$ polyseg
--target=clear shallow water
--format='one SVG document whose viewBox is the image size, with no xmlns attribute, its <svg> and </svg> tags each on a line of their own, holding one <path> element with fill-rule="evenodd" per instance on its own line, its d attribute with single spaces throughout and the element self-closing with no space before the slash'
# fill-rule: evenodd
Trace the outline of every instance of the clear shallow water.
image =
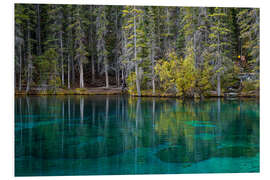
<svg viewBox="0 0 270 180">
<path fill-rule="evenodd" d="M 216 173 L 259 172 L 259 101 L 250 99 L 242 100 L 233 100 L 213 99 L 200 101 L 157 98 L 134 98 L 122 96 L 32 96 L 28 97 L 15 97 L 15 176 L 81 175 L 122 174 L 168 174 L 191 173 Z"/>
</svg>

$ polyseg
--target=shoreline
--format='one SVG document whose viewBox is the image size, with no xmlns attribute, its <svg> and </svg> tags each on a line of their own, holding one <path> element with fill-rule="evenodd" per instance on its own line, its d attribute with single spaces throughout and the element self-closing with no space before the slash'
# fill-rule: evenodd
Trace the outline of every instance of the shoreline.
<svg viewBox="0 0 270 180">
<path fill-rule="evenodd" d="M 95 88 L 87 89 L 89 88 L 79 89 L 80 88 L 66 90 L 68 89 L 59 89 L 55 91 L 35 90 L 29 91 L 27 94 L 26 91 L 15 91 L 15 96 L 30 96 L 34 95 L 39 96 L 45 95 L 43 96 L 64 95 L 129 95 L 134 97 L 138 97 L 137 94 L 133 94 L 128 92 L 129 91 L 124 91 L 123 92 L 121 88 L 112 88 L 114 87 L 108 88 L 101 87 L 99 88 Z M 255 98 L 259 98 L 260 96 L 258 92 L 253 92 L 255 91 L 249 92 L 240 92 L 233 96 L 226 96 L 226 93 L 222 93 L 221 96 L 217 96 L 216 92 L 210 91 L 212 92 L 206 93 L 209 95 L 205 95 L 204 98 Z M 165 93 L 157 92 L 156 94 L 152 94 L 152 92 L 148 91 L 143 91 L 141 97 L 150 97 L 171 98 L 190 98 L 199 99 L 202 97 L 183 97 L 170 93 Z"/>
</svg>

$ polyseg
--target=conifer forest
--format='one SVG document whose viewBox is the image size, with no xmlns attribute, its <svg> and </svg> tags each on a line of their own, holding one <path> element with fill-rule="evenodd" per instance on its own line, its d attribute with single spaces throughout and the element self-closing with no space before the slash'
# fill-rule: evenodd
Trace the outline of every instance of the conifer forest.
<svg viewBox="0 0 270 180">
<path fill-rule="evenodd" d="M 126 93 L 137 96 L 162 96 L 193 97 L 224 96 L 259 96 L 259 72 L 260 58 L 259 53 L 260 45 L 259 26 L 260 22 L 259 9 L 253 8 L 183 7 L 149 6 L 72 5 L 38 4 L 15 4 L 15 57 L 15 94 L 65 94 Z"/>
<path fill-rule="evenodd" d="M 260 8 L 195 7 L 116 5 L 35 4 L 14 4 L 14 62 L 15 67 L 14 76 L 15 97 L 14 102 L 14 176 L 59 176 L 165 174 L 229 173 L 260 173 L 260 103 Z"/>
</svg>

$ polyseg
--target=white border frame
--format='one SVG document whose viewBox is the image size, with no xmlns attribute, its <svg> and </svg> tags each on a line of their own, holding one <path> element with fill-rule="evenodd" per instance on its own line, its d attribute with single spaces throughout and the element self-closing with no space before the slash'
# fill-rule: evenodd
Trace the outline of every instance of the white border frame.
<svg viewBox="0 0 270 180">
<path fill-rule="evenodd" d="M 268 52 L 270 49 L 269 45 L 270 41 L 269 37 L 270 31 L 269 27 L 270 19 L 270 8 L 268 0 L 53 0 L 5 0 L 0 4 L 1 21 L 1 44 L 0 48 L 1 52 L 0 76 L 1 88 L 0 86 L 1 104 L 1 121 L 2 121 L 0 133 L 1 141 L 1 164 L 0 168 L 1 170 L 0 179 L 15 179 L 14 174 L 14 79 L 14 63 L 13 59 L 14 53 L 14 3 L 66 4 L 91 4 L 122 5 L 127 4 L 146 5 L 169 6 L 190 6 L 197 7 L 201 6 L 208 7 L 253 7 L 260 8 L 260 81 L 261 85 L 260 100 L 260 167 L 260 173 L 217 174 L 189 174 L 167 175 L 143 175 L 99 176 L 63 176 L 41 177 L 19 177 L 22 179 L 55 179 L 60 180 L 65 179 L 102 179 L 107 178 L 121 180 L 143 178 L 152 178 L 159 179 L 168 178 L 177 179 L 182 178 L 206 180 L 217 179 L 243 179 L 247 180 L 252 179 L 269 179 L 270 175 L 269 156 L 269 136 L 270 120 L 268 111 L 270 90 L 269 85 L 270 60 Z"/>
</svg>

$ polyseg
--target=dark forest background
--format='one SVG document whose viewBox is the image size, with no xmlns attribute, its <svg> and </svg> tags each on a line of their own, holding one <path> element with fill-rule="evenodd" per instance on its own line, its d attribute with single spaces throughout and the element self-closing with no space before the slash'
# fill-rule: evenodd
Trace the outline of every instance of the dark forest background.
<svg viewBox="0 0 270 180">
<path fill-rule="evenodd" d="M 157 93 L 172 93 L 182 96 L 206 96 L 211 91 L 215 91 L 218 96 L 227 91 L 250 92 L 259 91 L 259 9 L 245 8 L 181 7 L 135 6 L 69 5 L 38 4 L 15 4 L 15 90 L 19 92 L 23 91 L 28 92 L 34 89 L 49 91 L 55 91 L 59 89 L 91 88 L 96 87 L 114 88 L 127 86 L 128 92 L 139 96 L 149 93 L 153 96 Z"/>
</svg>

